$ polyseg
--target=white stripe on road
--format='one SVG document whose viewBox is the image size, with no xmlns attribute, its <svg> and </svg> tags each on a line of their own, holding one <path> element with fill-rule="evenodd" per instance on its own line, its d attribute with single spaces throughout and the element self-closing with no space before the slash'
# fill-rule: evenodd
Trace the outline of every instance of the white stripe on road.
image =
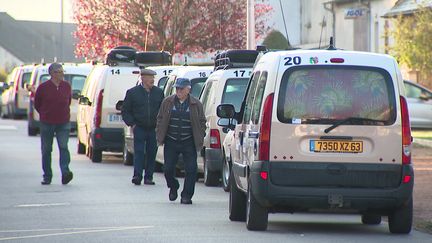
<svg viewBox="0 0 432 243">
<path fill-rule="evenodd" d="M 0 241 L 13 240 L 25 239 L 34 238 L 38 238 L 54 236 L 69 235 L 79 234 L 94 233 L 104 232 L 121 231 L 152 228 L 155 226 L 134 226 L 130 227 L 118 227 L 96 228 L 77 228 L 55 229 L 33 230 L 27 230 L 30 231 L 49 231 L 70 230 L 76 230 L 78 229 L 82 231 L 59 233 L 46 234 L 34 235 L 24 236 L 10 237 L 0 238 Z M 25 231 L 0 231 L 0 233 L 21 232 L 27 232 Z"/>
<path fill-rule="evenodd" d="M 18 208 L 21 207 L 42 207 L 59 206 L 67 206 L 71 204 L 69 203 L 51 203 L 47 204 L 25 204 L 13 206 Z"/>
<path fill-rule="evenodd" d="M 8 125 L 0 125 L 0 130 L 18 130 L 16 126 Z"/>
</svg>

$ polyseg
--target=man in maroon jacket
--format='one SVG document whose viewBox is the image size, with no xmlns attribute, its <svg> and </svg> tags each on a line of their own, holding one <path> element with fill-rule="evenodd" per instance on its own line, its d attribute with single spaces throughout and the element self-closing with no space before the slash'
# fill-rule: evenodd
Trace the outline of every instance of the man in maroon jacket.
<svg viewBox="0 0 432 243">
<path fill-rule="evenodd" d="M 58 63 L 52 63 L 48 69 L 51 79 L 41 84 L 36 90 L 34 106 L 40 115 L 40 125 L 41 143 L 42 157 L 43 179 L 41 182 L 42 185 L 49 185 L 52 179 L 51 158 L 52 147 L 54 136 L 56 136 L 60 154 L 60 167 L 62 175 L 62 184 L 67 184 L 73 179 L 73 173 L 69 170 L 70 156 L 68 148 L 68 144 L 70 129 L 70 108 L 72 92 L 70 84 L 66 81 L 64 81 L 64 71 L 62 65 Z"/>
</svg>

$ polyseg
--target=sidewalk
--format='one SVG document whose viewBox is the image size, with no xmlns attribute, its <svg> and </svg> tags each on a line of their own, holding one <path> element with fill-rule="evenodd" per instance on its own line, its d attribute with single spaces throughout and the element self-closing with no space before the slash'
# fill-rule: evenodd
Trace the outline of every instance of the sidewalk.
<svg viewBox="0 0 432 243">
<path fill-rule="evenodd" d="M 432 140 L 427 139 L 415 138 L 414 137 L 413 143 L 415 143 L 423 146 L 432 147 Z"/>
</svg>

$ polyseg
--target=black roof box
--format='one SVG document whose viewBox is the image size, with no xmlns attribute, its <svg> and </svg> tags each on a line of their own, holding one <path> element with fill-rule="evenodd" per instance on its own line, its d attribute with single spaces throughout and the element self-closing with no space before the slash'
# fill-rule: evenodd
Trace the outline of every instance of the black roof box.
<svg viewBox="0 0 432 243">
<path fill-rule="evenodd" d="M 235 49 L 233 50 L 229 50 L 218 53 L 215 57 L 215 63 L 214 65 L 215 69 L 213 70 L 227 69 L 232 68 L 253 67 L 254 64 L 259 52 L 256 50 L 247 50 Z"/>
<path fill-rule="evenodd" d="M 136 49 L 133 48 L 128 46 L 119 46 L 110 50 L 107 55 L 106 60 L 106 64 L 111 66 L 124 65 L 130 65 L 130 64 L 134 65 L 136 56 Z"/>
<path fill-rule="evenodd" d="M 137 52 L 135 61 L 136 65 L 141 66 L 145 66 L 143 67 L 149 66 L 170 65 L 172 64 L 172 57 L 170 53 L 165 51 L 155 52 L 157 51 L 148 51 L 146 52 Z"/>
</svg>

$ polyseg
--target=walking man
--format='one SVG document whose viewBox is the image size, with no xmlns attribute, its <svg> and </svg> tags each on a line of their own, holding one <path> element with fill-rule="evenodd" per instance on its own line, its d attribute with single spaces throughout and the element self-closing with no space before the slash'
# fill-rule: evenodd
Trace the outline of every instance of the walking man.
<svg viewBox="0 0 432 243">
<path fill-rule="evenodd" d="M 36 110 L 40 115 L 40 123 L 41 143 L 43 176 L 42 185 L 50 185 L 53 175 L 51 167 L 51 155 L 54 136 L 56 137 L 60 155 L 59 163 L 62 175 L 62 184 L 67 184 L 73 179 L 73 173 L 69 170 L 70 156 L 68 148 L 68 144 L 70 129 L 70 108 L 72 92 L 70 84 L 66 81 L 64 81 L 64 71 L 62 65 L 58 63 L 52 63 L 48 69 L 51 79 L 41 84 L 36 90 L 34 106 Z"/>
<path fill-rule="evenodd" d="M 157 151 L 156 134 L 155 130 L 156 124 L 156 118 L 161 104 L 164 97 L 163 91 L 158 87 L 154 86 L 154 75 L 156 75 L 155 71 L 148 69 L 141 69 L 141 84 L 129 89 L 126 94 L 122 108 L 122 117 L 127 126 L 132 126 L 134 137 L 134 172 L 132 180 L 132 183 L 136 185 L 140 185 L 143 178 L 143 171 L 145 166 L 144 184 L 149 185 L 154 185 L 153 176 L 155 168 L 155 159 Z M 146 164 L 144 162 L 146 158 Z"/>
<path fill-rule="evenodd" d="M 172 201 L 176 200 L 178 196 L 177 191 L 179 188 L 179 183 L 175 176 L 176 164 L 180 153 L 183 155 L 185 170 L 185 178 L 182 192 L 181 193 L 181 204 L 192 204 L 197 173 L 197 151 L 201 150 L 205 133 L 206 124 L 206 119 L 204 115 L 202 103 L 197 99 L 190 95 L 191 83 L 189 79 L 182 78 L 178 78 L 173 86 L 176 88 L 176 94 L 165 98 L 162 104 L 157 117 L 157 140 L 159 145 L 164 144 L 164 173 L 169 190 L 169 200 Z"/>
</svg>

